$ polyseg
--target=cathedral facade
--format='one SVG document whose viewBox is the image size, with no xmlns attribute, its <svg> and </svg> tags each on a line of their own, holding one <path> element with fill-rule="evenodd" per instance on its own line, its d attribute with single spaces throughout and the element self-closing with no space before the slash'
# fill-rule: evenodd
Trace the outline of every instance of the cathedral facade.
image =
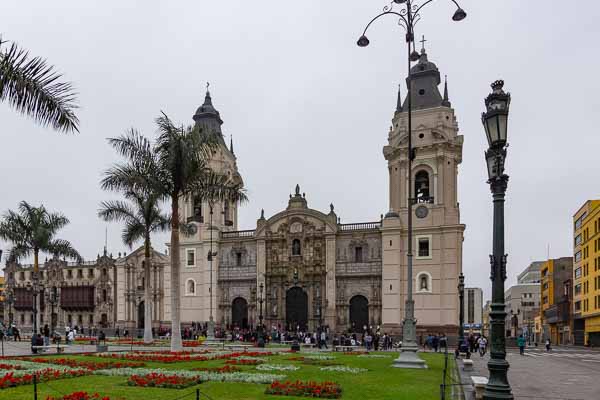
<svg viewBox="0 0 600 400">
<path fill-rule="evenodd" d="M 399 95 L 383 155 L 388 163 L 389 187 L 389 209 L 376 221 L 340 223 L 333 204 L 325 211 L 310 209 L 308 198 L 297 184 L 283 210 L 270 216 L 260 215 L 252 229 L 240 230 L 238 226 L 238 204 L 227 202 L 209 203 L 197 195 L 179 199 L 180 215 L 197 228 L 192 236 L 180 235 L 180 304 L 181 320 L 184 325 L 212 320 L 222 327 L 252 327 L 262 321 L 268 327 L 313 330 L 325 324 L 333 333 L 348 330 L 359 332 L 366 326 L 380 326 L 389 333 L 400 334 L 409 279 L 413 282 L 417 329 L 421 332 L 443 332 L 452 336 L 458 331 L 458 276 L 462 270 L 462 245 L 465 226 L 461 224 L 457 190 L 458 165 L 462 162 L 462 140 L 445 84 L 443 95 L 439 91 L 441 73 L 423 49 L 420 59 L 412 68 L 412 122 L 413 163 L 411 171 L 407 167 L 407 99 Z M 154 327 L 170 325 L 170 262 L 167 255 L 153 251 L 151 282 L 144 282 L 142 249 L 115 259 L 105 254 L 92 265 L 71 265 L 59 260 L 51 260 L 41 268 L 47 271 L 48 284 L 60 292 L 58 323 L 98 324 L 131 328 L 143 327 L 143 289 L 147 283 L 152 286 L 153 322 Z M 238 183 L 243 183 L 232 144 L 226 146 L 222 131 L 223 122 L 207 90 L 205 100 L 193 116 L 195 123 L 205 131 L 216 135 L 220 145 L 211 162 L 211 168 Z M 8 286 L 19 291 L 20 322 L 27 324 L 30 301 L 26 289 L 28 266 L 7 265 Z M 407 220 L 409 211 L 413 213 L 413 275 L 407 276 Z M 408 185 L 409 173 L 414 184 Z"/>
<path fill-rule="evenodd" d="M 461 162 L 463 137 L 458 134 L 458 127 L 445 84 L 443 96 L 439 90 L 440 74 L 423 49 L 420 59 L 412 69 L 412 142 L 415 149 L 411 172 L 407 168 L 407 119 L 406 100 L 400 94 L 383 154 L 388 163 L 389 185 L 389 210 L 380 220 L 341 224 L 332 205 L 328 211 L 312 210 L 305 195 L 297 185 L 284 210 L 268 217 L 262 214 L 252 229 L 238 230 L 237 205 L 228 203 L 208 204 L 197 198 L 181 199 L 179 212 L 198 226 L 197 233 L 190 237 L 181 236 L 182 320 L 212 320 L 224 326 L 254 326 L 262 320 L 269 327 L 312 329 L 324 324 L 334 331 L 350 330 L 361 331 L 364 326 L 381 326 L 389 332 L 401 333 L 408 278 L 413 281 L 417 327 L 420 332 L 443 332 L 452 335 L 458 330 L 458 276 L 462 270 L 462 245 L 465 226 L 461 224 L 457 192 L 458 166 Z M 222 120 L 208 92 L 204 103 L 193 116 L 196 124 L 218 135 L 222 145 L 211 166 L 242 183 L 233 148 L 225 145 L 221 130 Z M 407 219 L 410 203 L 414 218 L 413 246 L 415 250 L 413 276 L 407 276 Z M 408 174 L 412 175 L 413 186 L 408 188 Z"/>
</svg>

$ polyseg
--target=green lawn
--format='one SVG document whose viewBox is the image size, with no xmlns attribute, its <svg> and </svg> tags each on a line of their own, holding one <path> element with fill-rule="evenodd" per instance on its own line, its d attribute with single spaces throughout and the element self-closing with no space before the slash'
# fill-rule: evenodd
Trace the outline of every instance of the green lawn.
<svg viewBox="0 0 600 400">
<path fill-rule="evenodd" d="M 343 387 L 342 399 L 350 400 L 385 399 L 419 400 L 439 399 L 439 386 L 441 382 L 444 359 L 442 354 L 420 353 L 421 357 L 427 361 L 428 370 L 397 369 L 390 367 L 395 353 L 377 353 L 388 354 L 389 358 L 360 358 L 355 355 L 334 354 L 336 363 L 352 367 L 367 368 L 368 372 L 353 374 L 320 371 L 318 366 L 304 364 L 300 362 L 287 360 L 292 354 L 285 354 L 269 357 L 268 363 L 287 364 L 291 363 L 301 367 L 298 371 L 272 372 L 286 375 L 288 380 L 335 381 Z M 173 389 L 144 388 L 128 386 L 126 377 L 87 376 L 79 378 L 50 381 L 39 385 L 38 390 L 38 399 L 44 400 L 47 395 L 56 395 L 78 391 L 97 392 L 115 399 L 136 400 L 149 400 L 153 399 L 172 400 L 193 391 L 197 387 L 213 399 L 233 399 L 237 400 L 254 399 L 294 399 L 294 397 L 266 395 L 264 391 L 268 385 L 260 384 L 208 382 L 182 390 Z M 224 366 L 225 360 L 214 361 L 196 361 L 165 364 L 166 363 L 148 362 L 146 368 L 188 369 L 196 367 Z M 33 385 L 0 390 L 0 399 L 13 400 L 33 400 Z M 66 356 L 77 359 L 107 361 L 106 358 L 79 356 Z M 243 366 L 244 372 L 256 371 L 254 366 Z M 183 399 L 195 399 L 194 395 Z"/>
</svg>

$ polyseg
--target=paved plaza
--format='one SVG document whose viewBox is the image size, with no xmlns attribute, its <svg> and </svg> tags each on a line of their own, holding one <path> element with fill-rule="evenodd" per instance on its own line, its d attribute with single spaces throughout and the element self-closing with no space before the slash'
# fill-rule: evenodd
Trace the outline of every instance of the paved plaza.
<svg viewBox="0 0 600 400">
<path fill-rule="evenodd" d="M 525 355 L 521 356 L 517 349 L 509 349 L 507 356 L 510 367 L 508 372 L 509 380 L 515 399 L 549 399 L 572 400 L 596 400 L 600 398 L 600 351 L 582 348 L 556 348 L 548 352 L 541 348 L 535 349 L 527 349 Z M 477 353 L 472 356 L 474 363 L 474 371 L 469 373 L 462 372 L 463 383 L 471 382 L 469 376 L 488 376 L 487 363 L 489 358 L 489 354 L 481 358 Z M 474 398 L 471 390 L 468 387 L 465 391 L 467 400 Z"/>
</svg>

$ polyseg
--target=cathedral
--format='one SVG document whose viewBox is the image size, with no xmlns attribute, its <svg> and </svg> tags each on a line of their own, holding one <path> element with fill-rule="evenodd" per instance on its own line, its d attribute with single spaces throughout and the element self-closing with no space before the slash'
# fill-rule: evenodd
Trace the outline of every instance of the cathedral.
<svg viewBox="0 0 600 400">
<path fill-rule="evenodd" d="M 398 100 L 383 155 L 388 163 L 389 185 L 389 208 L 378 221 L 341 223 L 332 204 L 328 210 L 310 209 L 309 196 L 296 184 L 281 212 L 266 216 L 263 211 L 253 227 L 241 230 L 238 224 L 238 204 L 229 202 L 210 203 L 196 196 L 180 199 L 180 215 L 198 228 L 192 236 L 180 236 L 181 272 L 181 320 L 183 325 L 213 320 L 218 327 L 251 327 L 262 321 L 268 327 L 313 330 L 324 324 L 333 332 L 351 330 L 359 333 L 366 326 L 379 326 L 388 333 L 400 334 L 408 281 L 412 279 L 418 333 L 443 332 L 453 337 L 458 331 L 458 276 L 462 270 L 462 244 L 465 225 L 461 224 L 457 191 L 458 166 L 462 159 L 463 136 L 458 135 L 458 127 L 445 82 L 442 95 L 440 73 L 423 48 L 419 60 L 412 68 L 412 121 L 412 144 L 415 149 L 412 170 L 407 169 L 407 98 L 398 93 Z M 153 322 L 154 327 L 170 326 L 170 260 L 166 254 L 153 252 L 151 282 L 144 282 L 142 250 L 115 258 L 104 253 L 90 266 L 69 265 L 59 260 L 50 260 L 41 267 L 48 284 L 59 292 L 58 321 L 67 324 L 76 322 L 133 328 L 143 327 L 143 289 L 147 283 L 152 286 Z M 234 182 L 243 183 L 232 144 L 227 147 L 222 134 L 223 121 L 207 90 L 204 102 L 192 116 L 196 125 L 218 137 L 219 149 L 210 162 L 216 172 L 227 174 Z M 32 301 L 26 300 L 27 272 L 30 267 L 13 264 L 6 267 L 8 287 L 21 294 L 16 321 L 27 323 Z M 407 221 L 409 209 L 413 214 L 413 276 L 407 276 Z M 67 301 L 69 296 L 79 296 L 87 301 Z M 71 271 L 90 270 L 87 276 Z M 409 173 L 414 185 L 408 186 Z"/>
</svg>

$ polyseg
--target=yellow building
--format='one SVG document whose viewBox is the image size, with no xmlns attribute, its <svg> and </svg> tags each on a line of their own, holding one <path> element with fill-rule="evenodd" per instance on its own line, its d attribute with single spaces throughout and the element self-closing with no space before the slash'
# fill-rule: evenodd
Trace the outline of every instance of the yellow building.
<svg viewBox="0 0 600 400">
<path fill-rule="evenodd" d="M 5 298 L 5 278 L 2 276 L 0 276 L 0 302 L 4 302 Z"/>
<path fill-rule="evenodd" d="M 553 345 L 564 345 L 572 343 L 571 326 L 573 260 L 572 256 L 555 259 L 550 259 L 542 263 L 540 267 L 541 277 L 540 283 L 541 287 L 541 315 L 542 337 L 543 340 L 550 339 Z"/>
<path fill-rule="evenodd" d="M 574 229 L 574 243 L 573 292 L 574 300 L 573 305 L 575 344 L 590 344 L 600 346 L 600 200 L 587 200 L 573 217 Z"/>
</svg>

